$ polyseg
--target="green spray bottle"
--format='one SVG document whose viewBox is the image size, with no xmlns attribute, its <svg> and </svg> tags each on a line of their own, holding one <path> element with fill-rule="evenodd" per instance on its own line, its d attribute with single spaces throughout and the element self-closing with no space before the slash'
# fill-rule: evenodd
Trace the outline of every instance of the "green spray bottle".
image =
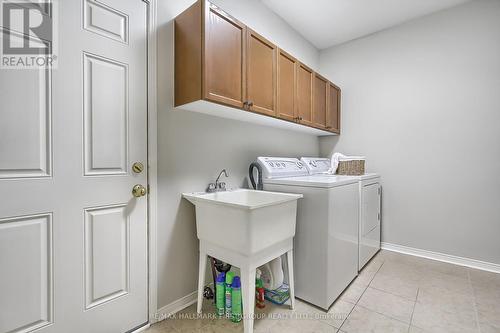
<svg viewBox="0 0 500 333">
<path fill-rule="evenodd" d="M 216 307 L 218 316 L 224 316 L 225 312 L 225 272 L 220 272 L 216 279 Z"/>
<path fill-rule="evenodd" d="M 231 321 L 236 323 L 241 321 L 242 319 L 242 305 L 241 284 L 240 277 L 236 276 L 233 280 L 232 285 L 232 314 Z"/>
<path fill-rule="evenodd" d="M 225 311 L 227 319 L 231 319 L 232 303 L 232 290 L 231 286 L 233 281 L 234 276 L 234 272 L 230 271 L 226 273 L 225 282 L 226 283 L 225 290 L 225 307 L 226 311 Z"/>
</svg>

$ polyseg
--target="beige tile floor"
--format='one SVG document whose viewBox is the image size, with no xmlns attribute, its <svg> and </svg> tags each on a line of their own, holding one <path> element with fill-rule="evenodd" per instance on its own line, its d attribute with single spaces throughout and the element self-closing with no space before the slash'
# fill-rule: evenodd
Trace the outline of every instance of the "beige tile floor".
<svg viewBox="0 0 500 333">
<path fill-rule="evenodd" d="M 387 251 L 381 251 L 371 261 L 334 304 L 327 313 L 302 301 L 297 300 L 296 310 L 292 311 L 286 306 L 277 307 L 267 303 L 265 309 L 256 311 L 259 317 L 255 322 L 255 332 L 284 332 L 288 333 L 323 332 L 365 333 L 372 332 L 388 333 L 393 332 L 418 333 L 425 332 L 441 332 L 445 333 L 472 332 L 487 333 L 500 332 L 500 275 Z M 152 326 L 146 333 L 187 332 L 243 332 L 243 323 L 235 324 L 225 319 L 209 318 L 196 318 L 196 305 L 192 305 L 174 316 Z M 204 300 L 204 314 L 213 314 L 213 306 L 210 301 Z"/>
</svg>

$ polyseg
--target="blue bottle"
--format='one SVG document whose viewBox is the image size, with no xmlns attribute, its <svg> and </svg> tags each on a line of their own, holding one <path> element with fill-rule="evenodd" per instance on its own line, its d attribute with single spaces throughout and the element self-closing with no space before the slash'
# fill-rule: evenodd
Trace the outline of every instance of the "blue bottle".
<svg viewBox="0 0 500 333">
<path fill-rule="evenodd" d="M 240 277 L 236 276 L 235 276 L 232 283 L 232 314 L 231 321 L 236 323 L 241 321 L 242 319 L 242 303 L 241 286 Z M 254 295 L 250 295 L 250 297 L 254 297 Z"/>
<path fill-rule="evenodd" d="M 220 316 L 224 316 L 225 312 L 225 272 L 220 272 L 216 279 L 216 287 L 215 285 L 216 293 L 216 304 L 217 314 Z"/>
</svg>

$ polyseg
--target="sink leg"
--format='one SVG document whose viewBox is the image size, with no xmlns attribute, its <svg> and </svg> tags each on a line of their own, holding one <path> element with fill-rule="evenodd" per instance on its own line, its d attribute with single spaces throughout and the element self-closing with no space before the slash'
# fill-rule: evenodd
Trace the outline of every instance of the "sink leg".
<svg viewBox="0 0 500 333">
<path fill-rule="evenodd" d="M 204 252 L 200 251 L 199 256 L 199 267 L 198 288 L 198 293 L 197 308 L 197 312 L 199 315 L 202 311 L 204 287 L 205 283 L 205 273 L 207 261 L 207 254 Z"/>
<path fill-rule="evenodd" d="M 291 250 L 287 252 L 287 259 L 289 287 L 290 301 L 290 305 L 292 310 L 294 310 L 295 306 L 294 287 L 294 281 L 293 260 L 293 250 Z"/>
<path fill-rule="evenodd" d="M 241 268 L 242 295 L 243 311 L 243 315 L 244 333 L 252 333 L 253 331 L 254 318 L 255 300 L 255 288 L 256 268 Z"/>
</svg>

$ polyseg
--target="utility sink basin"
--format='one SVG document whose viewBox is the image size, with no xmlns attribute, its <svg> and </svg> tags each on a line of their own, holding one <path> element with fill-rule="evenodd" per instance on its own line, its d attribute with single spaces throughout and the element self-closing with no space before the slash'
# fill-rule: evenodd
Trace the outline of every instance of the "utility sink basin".
<svg viewBox="0 0 500 333">
<path fill-rule="evenodd" d="M 251 190 L 245 189 L 238 189 L 230 191 L 211 193 L 184 193 L 183 197 L 195 205 L 197 234 L 199 239 L 236 252 L 249 256 L 266 249 L 284 240 L 293 238 L 295 234 L 297 206 L 297 200 L 304 196 L 300 194 L 280 193 L 275 192 Z"/>
</svg>

